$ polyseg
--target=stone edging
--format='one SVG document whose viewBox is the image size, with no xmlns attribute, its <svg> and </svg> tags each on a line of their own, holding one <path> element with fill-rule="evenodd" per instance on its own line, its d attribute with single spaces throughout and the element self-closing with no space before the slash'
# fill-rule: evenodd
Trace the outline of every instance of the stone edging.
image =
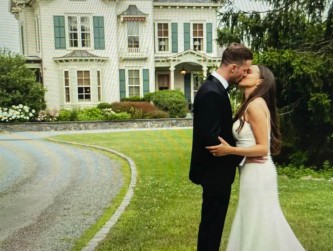
<svg viewBox="0 0 333 251">
<path fill-rule="evenodd" d="M 159 128 L 182 127 L 191 127 L 193 122 L 192 118 L 188 117 L 189 118 L 179 118 L 157 119 L 145 119 L 127 120 L 105 121 L 84 121 L 62 122 L 32 122 L 10 123 L 0 123 L 0 131 L 22 132 L 23 131 L 63 131 L 86 130 L 116 129 L 127 129 L 150 128 Z"/>
<path fill-rule="evenodd" d="M 129 204 L 133 196 L 136 183 L 137 171 L 136 166 L 133 160 L 125 155 L 115 150 L 98 146 L 93 145 L 89 145 L 77 143 L 58 140 L 53 139 L 48 137 L 48 140 L 60 143 L 70 144 L 79 146 L 90 147 L 100 150 L 103 150 L 115 154 L 124 159 L 129 163 L 131 172 L 131 180 L 126 194 L 121 203 L 117 209 L 113 214 L 109 220 L 105 223 L 103 227 L 99 230 L 82 251 L 93 251 L 97 246 L 100 241 L 104 239 L 111 229 L 115 224 L 125 209 Z"/>
</svg>

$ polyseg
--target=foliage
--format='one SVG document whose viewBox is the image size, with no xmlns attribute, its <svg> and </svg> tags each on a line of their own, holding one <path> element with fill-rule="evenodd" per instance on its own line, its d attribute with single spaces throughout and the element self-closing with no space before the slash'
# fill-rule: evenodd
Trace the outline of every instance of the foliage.
<svg viewBox="0 0 333 251">
<path fill-rule="evenodd" d="M 187 104 L 184 94 L 180 91 L 176 90 L 162 90 L 154 93 L 151 97 L 152 103 L 153 101 L 154 105 L 163 111 L 168 112 L 171 118 L 181 118 L 186 117 L 188 111 Z"/>
<path fill-rule="evenodd" d="M 35 110 L 33 109 L 31 109 L 27 106 L 23 106 L 22 104 L 16 105 L 18 106 L 13 105 L 9 108 L 3 107 L 5 108 L 0 107 L 0 122 L 25 122 L 30 120 L 34 118 L 35 114 Z"/>
<path fill-rule="evenodd" d="M 150 103 L 148 102 L 142 102 L 136 101 L 132 102 L 128 101 L 121 101 L 123 102 L 118 102 L 112 103 L 112 109 L 116 112 L 126 112 L 130 114 L 132 119 L 140 119 L 159 118 L 165 118 L 169 117 L 168 113 L 162 111 Z"/>
<path fill-rule="evenodd" d="M 46 105 L 44 100 L 44 96 L 45 90 L 41 84 L 36 82 L 34 73 L 29 69 L 25 66 L 25 61 L 23 57 L 17 54 L 15 54 L 6 49 L 0 49 L 0 107 L 5 107 L 9 108 L 13 105 L 18 105 L 23 104 L 33 109 L 37 112 L 40 110 L 45 109 Z"/>
<path fill-rule="evenodd" d="M 48 122 L 57 121 L 59 116 L 59 111 L 56 109 L 45 109 L 47 110 L 43 110 L 39 111 L 38 115 L 36 119 L 36 120 L 41 122 L 43 121 Z"/>
<path fill-rule="evenodd" d="M 255 53 L 255 63 L 264 64 L 275 73 L 277 85 L 277 96 L 283 139 L 283 152 L 277 161 L 298 165 L 321 166 L 325 160 L 333 161 L 333 107 L 331 103 L 333 96 L 333 41 L 333 1 L 289 0 L 276 1 L 272 0 L 261 0 L 270 5 L 270 10 L 264 13 L 243 11 L 233 8 L 232 4 L 227 4 L 221 14 L 221 28 L 218 32 L 218 42 L 221 46 L 237 40 L 250 46 Z M 293 153 L 295 157 L 299 152 L 304 152 L 302 158 L 290 157 Z M 328 9 L 327 16 L 323 13 Z"/>
<path fill-rule="evenodd" d="M 98 109 L 107 109 L 111 108 L 111 104 L 110 103 L 102 102 L 103 103 L 99 103 L 97 106 Z"/>
<path fill-rule="evenodd" d="M 79 110 L 77 109 L 73 109 L 69 110 L 65 109 L 61 109 L 59 112 L 58 120 L 61 121 L 76 121 L 78 120 L 78 116 Z"/>
<path fill-rule="evenodd" d="M 88 121 L 103 120 L 104 118 L 102 110 L 101 110 L 96 107 L 92 107 L 94 108 L 87 108 L 80 110 L 79 111 L 77 116 L 79 121 Z"/>
<path fill-rule="evenodd" d="M 142 99 L 140 96 L 134 96 L 130 97 L 121 99 L 121 101 L 129 101 L 138 102 L 145 101 L 143 97 Z"/>
</svg>

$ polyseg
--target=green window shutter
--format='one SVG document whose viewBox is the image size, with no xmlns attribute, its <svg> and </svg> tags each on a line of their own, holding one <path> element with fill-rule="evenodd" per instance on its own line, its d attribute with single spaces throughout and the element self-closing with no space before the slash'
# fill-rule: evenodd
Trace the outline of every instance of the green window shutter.
<svg viewBox="0 0 333 251">
<path fill-rule="evenodd" d="M 66 49 L 66 45 L 65 28 L 65 17 L 63 16 L 54 16 L 54 31 L 55 45 L 55 49 Z"/>
<path fill-rule="evenodd" d="M 149 69 L 143 69 L 143 94 L 146 95 L 144 94 L 149 93 Z"/>
<path fill-rule="evenodd" d="M 189 50 L 190 48 L 190 23 L 184 23 L 184 51 Z"/>
<path fill-rule="evenodd" d="M 124 69 L 120 69 L 119 72 L 119 83 L 120 95 L 120 99 L 126 98 L 126 86 L 125 75 L 125 71 Z"/>
<path fill-rule="evenodd" d="M 104 50 L 105 48 L 105 44 L 104 25 L 104 17 L 102 16 L 94 16 L 93 18 L 94 36 L 94 48 Z"/>
<path fill-rule="evenodd" d="M 212 23 L 207 23 L 206 26 L 206 42 L 207 40 L 206 47 L 206 52 L 208 53 L 212 53 L 213 38 L 212 33 Z"/>
<path fill-rule="evenodd" d="M 178 51 L 178 25 L 177 23 L 173 23 L 171 24 L 172 34 L 172 53 L 177 53 Z"/>
</svg>

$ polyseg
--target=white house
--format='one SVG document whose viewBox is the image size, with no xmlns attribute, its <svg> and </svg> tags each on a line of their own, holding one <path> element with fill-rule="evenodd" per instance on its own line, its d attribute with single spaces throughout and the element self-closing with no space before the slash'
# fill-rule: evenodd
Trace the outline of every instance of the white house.
<svg viewBox="0 0 333 251">
<path fill-rule="evenodd" d="M 188 102 L 192 102 L 196 91 L 201 82 L 196 73 L 207 74 L 208 66 L 220 64 L 221 51 L 215 41 L 217 34 L 217 5 L 208 0 L 10 0 L 10 10 L 16 17 L 20 25 L 21 52 L 26 57 L 29 67 L 36 69 L 37 75 L 47 90 L 45 98 L 49 108 L 64 108 L 94 106 L 101 102 L 110 102 L 118 101 L 125 97 L 142 96 L 146 93 L 166 89 L 177 89 L 183 91 Z"/>
</svg>

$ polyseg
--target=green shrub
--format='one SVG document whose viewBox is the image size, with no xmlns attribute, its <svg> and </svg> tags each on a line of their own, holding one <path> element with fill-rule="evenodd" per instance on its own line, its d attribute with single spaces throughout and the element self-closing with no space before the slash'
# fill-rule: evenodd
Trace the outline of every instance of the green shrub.
<svg viewBox="0 0 333 251">
<path fill-rule="evenodd" d="M 143 100 L 147 102 L 151 102 L 152 101 L 152 97 L 154 93 L 146 93 L 144 96 Z"/>
<path fill-rule="evenodd" d="M 134 96 L 130 97 L 121 99 L 121 101 L 129 101 L 138 102 L 145 101 L 143 97 L 142 99 L 140 96 Z"/>
<path fill-rule="evenodd" d="M 102 102 L 103 103 L 99 103 L 97 106 L 98 109 L 107 109 L 111 108 L 111 104 L 110 103 Z"/>
<path fill-rule="evenodd" d="M 124 120 L 131 119 L 131 115 L 125 112 L 122 112 L 118 113 L 114 113 L 110 114 L 106 117 L 108 121 L 109 120 Z"/>
<path fill-rule="evenodd" d="M 118 102 L 112 103 L 112 110 L 115 112 L 126 112 L 130 114 L 132 119 L 137 119 L 156 118 L 165 118 L 169 117 L 168 113 L 164 112 L 160 110 L 149 102 L 131 102 L 125 101 L 123 102 Z"/>
<path fill-rule="evenodd" d="M 77 109 L 67 110 L 69 109 L 63 109 L 59 111 L 58 121 L 77 121 L 79 120 L 78 117 L 79 110 Z"/>
<path fill-rule="evenodd" d="M 175 118 L 181 118 L 186 117 L 187 111 L 188 113 L 187 103 L 184 95 L 181 91 L 175 90 L 164 90 L 160 91 L 154 92 L 151 98 L 155 106 L 164 111 L 169 113 L 170 117 Z"/>
<path fill-rule="evenodd" d="M 86 108 L 78 111 L 78 112 L 77 116 L 79 121 L 88 121 L 99 120 L 103 120 L 105 119 L 103 114 L 101 110 L 96 107 L 92 108 Z"/>
</svg>

